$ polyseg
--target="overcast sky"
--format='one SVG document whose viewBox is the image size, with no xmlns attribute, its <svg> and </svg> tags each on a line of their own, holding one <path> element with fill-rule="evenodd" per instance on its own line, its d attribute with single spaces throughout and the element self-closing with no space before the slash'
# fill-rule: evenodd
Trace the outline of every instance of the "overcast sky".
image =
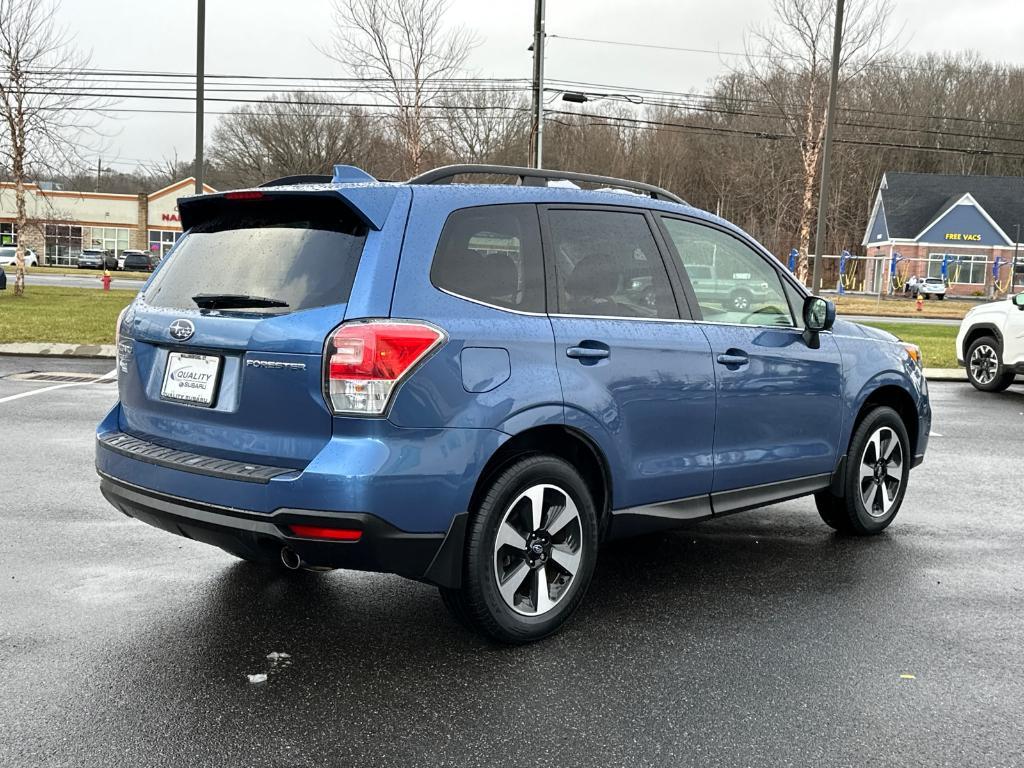
<svg viewBox="0 0 1024 768">
<path fill-rule="evenodd" d="M 548 35 L 547 76 L 552 78 L 677 91 L 698 90 L 726 69 L 732 57 L 597 44 L 558 39 L 558 35 L 727 51 L 742 50 L 744 35 L 751 25 L 770 21 L 771 2 L 762 0 L 548 0 Z M 295 76 L 342 76 L 342 70 L 314 47 L 326 39 L 331 17 L 329 0 L 207 0 L 207 73 Z M 91 51 L 94 68 L 187 72 L 195 70 L 195 0 L 156 3 L 131 0 L 63 0 L 60 20 L 74 32 L 81 47 Z M 911 52 L 975 50 L 994 60 L 1024 64 L 1024 2 L 1020 0 L 896 0 L 895 24 L 904 29 L 905 48 Z M 472 27 L 483 41 L 471 57 L 471 68 L 478 76 L 531 77 L 532 0 L 452 0 L 451 24 Z M 138 160 L 151 161 L 174 156 L 189 160 L 193 153 L 193 119 L 190 115 L 124 115 L 105 124 L 110 136 L 105 158 L 126 171 Z M 131 102 L 125 107 L 188 108 L 188 102 Z M 210 103 L 207 110 L 224 111 L 231 105 Z M 217 117 L 207 118 L 207 137 L 211 136 Z"/>
</svg>

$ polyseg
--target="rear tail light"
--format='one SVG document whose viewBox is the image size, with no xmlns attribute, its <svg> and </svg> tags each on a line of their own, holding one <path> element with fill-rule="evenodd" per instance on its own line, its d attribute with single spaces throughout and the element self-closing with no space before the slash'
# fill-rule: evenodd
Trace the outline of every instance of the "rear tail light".
<svg viewBox="0 0 1024 768">
<path fill-rule="evenodd" d="M 263 199 L 265 195 L 263 192 L 252 190 L 246 190 L 226 193 L 225 198 L 229 200 L 252 200 Z"/>
<path fill-rule="evenodd" d="M 362 534 L 361 530 L 353 529 L 343 529 L 304 525 L 293 524 L 288 526 L 289 531 L 294 535 L 303 538 L 328 540 L 337 541 L 359 541 Z"/>
<path fill-rule="evenodd" d="M 325 395 L 334 412 L 341 414 L 378 415 L 383 414 L 397 385 L 424 359 L 445 340 L 445 334 L 442 330 L 423 322 L 382 320 L 378 321 L 360 321 L 343 324 L 328 337 L 325 353 Z"/>
</svg>

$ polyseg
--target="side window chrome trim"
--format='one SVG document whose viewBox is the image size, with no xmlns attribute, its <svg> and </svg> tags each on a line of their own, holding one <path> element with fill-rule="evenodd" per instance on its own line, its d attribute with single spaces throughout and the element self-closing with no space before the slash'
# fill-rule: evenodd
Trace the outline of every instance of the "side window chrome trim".
<svg viewBox="0 0 1024 768">
<path fill-rule="evenodd" d="M 548 313 L 550 317 L 573 319 L 626 321 L 656 323 L 669 323 L 699 325 L 715 325 L 758 329 L 792 331 L 801 331 L 800 326 L 782 325 L 758 325 L 748 324 L 742 325 L 717 321 L 699 320 L 684 318 L 652 318 L 617 316 L 568 314 L 564 313 Z M 831 329 L 820 333 L 832 333 Z"/>
<path fill-rule="evenodd" d="M 452 297 L 472 303 L 481 306 L 513 314 L 534 317 L 543 317 L 548 316 L 543 312 L 533 312 L 513 309 L 488 303 L 481 300 L 465 296 L 441 287 L 431 283 L 431 287 L 440 292 Z"/>
</svg>

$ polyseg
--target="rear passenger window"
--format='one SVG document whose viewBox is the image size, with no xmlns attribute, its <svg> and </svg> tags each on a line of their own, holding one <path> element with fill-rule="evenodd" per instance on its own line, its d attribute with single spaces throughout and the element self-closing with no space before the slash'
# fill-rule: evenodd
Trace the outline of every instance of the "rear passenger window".
<svg viewBox="0 0 1024 768">
<path fill-rule="evenodd" d="M 565 314 L 638 318 L 679 318 L 662 259 L 645 217 L 641 214 L 606 210 L 572 210 L 550 209 L 548 213 L 553 258 L 557 276 L 558 311 Z"/>
<path fill-rule="evenodd" d="M 545 311 L 543 266 L 536 209 L 531 205 L 495 205 L 457 210 L 450 215 L 443 230 L 431 267 L 430 278 L 435 286 L 462 297 L 513 310 L 541 313 Z"/>
</svg>

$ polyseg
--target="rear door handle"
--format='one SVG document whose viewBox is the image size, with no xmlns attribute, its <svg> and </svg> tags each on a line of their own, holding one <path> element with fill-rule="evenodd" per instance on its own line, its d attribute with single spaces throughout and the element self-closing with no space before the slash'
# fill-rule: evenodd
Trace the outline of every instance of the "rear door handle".
<svg viewBox="0 0 1024 768">
<path fill-rule="evenodd" d="M 567 357 L 578 359 L 593 360 L 607 358 L 610 356 L 610 350 L 608 348 L 575 346 L 567 348 L 566 353 Z"/>
<path fill-rule="evenodd" d="M 746 354 L 734 354 L 726 353 L 717 355 L 717 363 L 728 366 L 741 366 L 746 365 L 750 362 Z"/>
</svg>

